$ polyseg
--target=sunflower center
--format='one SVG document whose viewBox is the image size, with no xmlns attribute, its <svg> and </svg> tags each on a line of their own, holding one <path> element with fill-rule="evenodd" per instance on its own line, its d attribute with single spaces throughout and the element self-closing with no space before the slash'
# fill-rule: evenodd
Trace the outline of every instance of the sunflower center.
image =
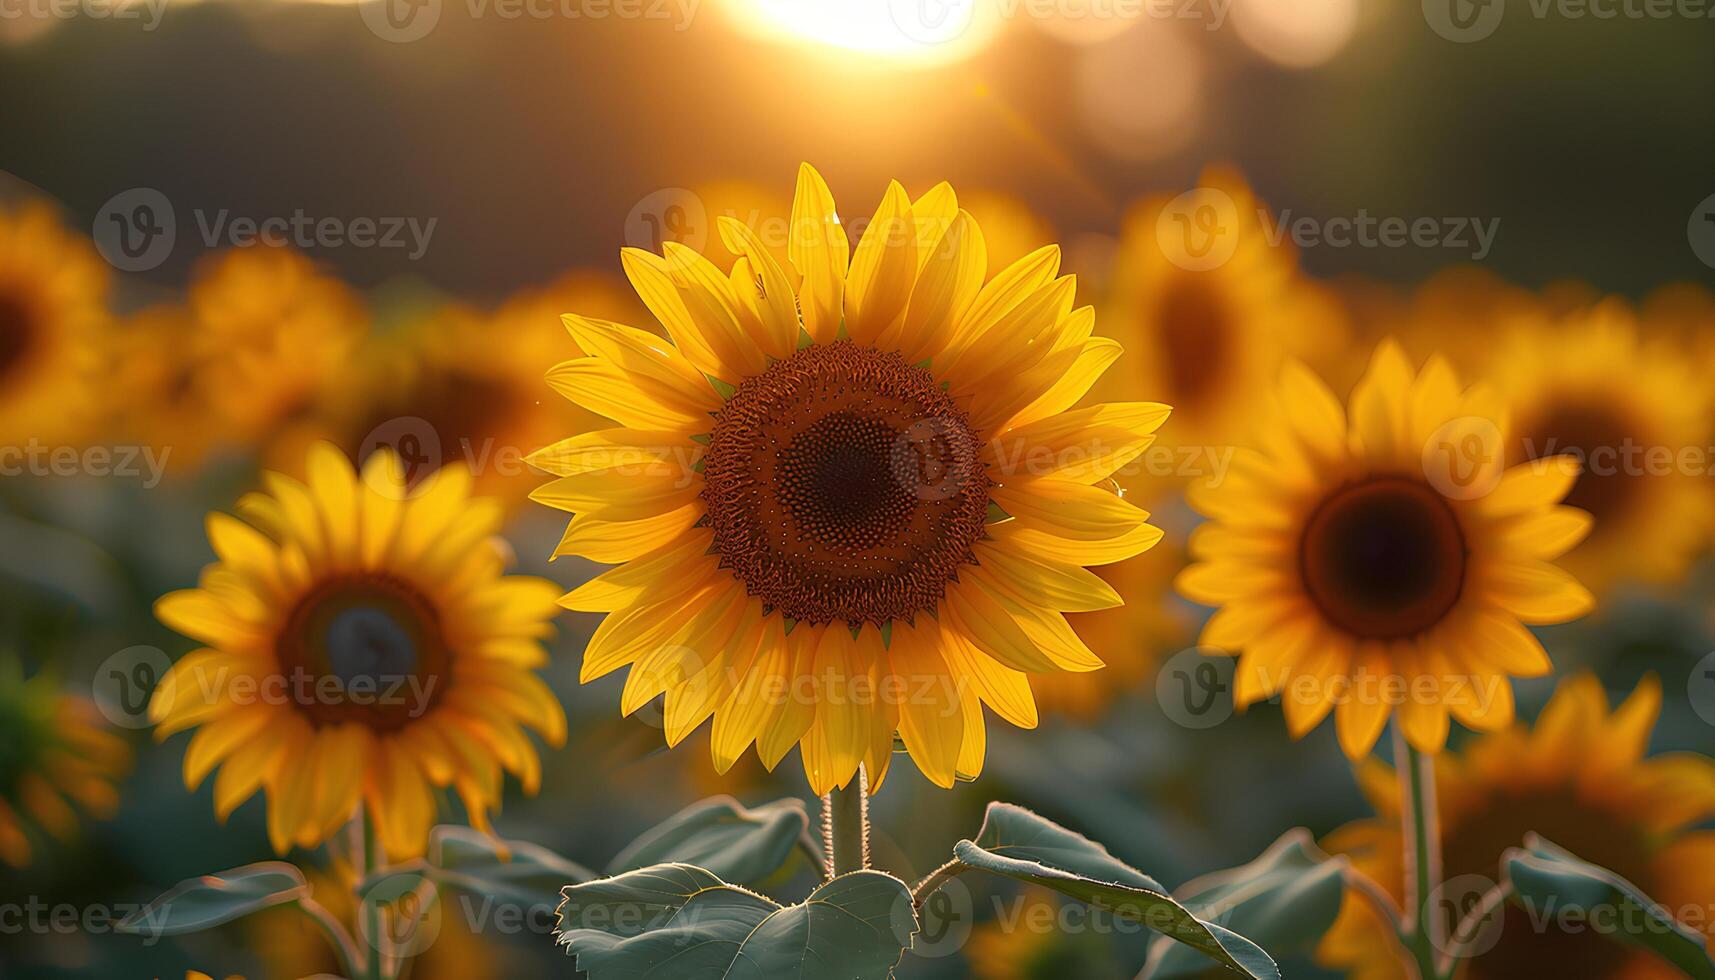
<svg viewBox="0 0 1715 980">
<path fill-rule="evenodd" d="M 352 435 L 368 444 L 373 434 L 389 433 L 386 443 L 398 453 L 408 484 L 414 486 L 445 466 L 465 462 L 476 468 L 503 463 L 502 456 L 516 447 L 496 445 L 506 423 L 517 415 L 521 403 L 514 389 L 498 380 L 465 371 L 443 371 L 420 382 L 406 399 L 381 405 Z M 426 425 L 402 427 L 396 423 L 400 418 L 420 418 Z M 356 451 L 378 448 L 374 445 L 350 447 Z"/>
<path fill-rule="evenodd" d="M 1443 833 L 1445 876 L 1482 875 L 1492 879 L 1500 856 L 1509 848 L 1519 846 L 1527 832 L 1535 832 L 1581 858 L 1614 871 L 1655 896 L 1658 861 L 1633 817 L 1599 808 L 1570 788 L 1555 787 L 1500 791 Z M 1613 977 L 1628 954 L 1613 938 L 1574 923 L 1562 930 L 1551 921 L 1546 929 L 1541 923 L 1545 909 L 1527 910 L 1509 904 L 1494 948 L 1472 960 L 1467 972 L 1471 980 L 1486 980 L 1530 976 L 1559 977 Z"/>
<path fill-rule="evenodd" d="M 984 531 L 990 482 L 980 459 L 981 443 L 965 415 L 927 370 L 906 364 L 898 354 L 841 342 L 804 348 L 741 384 L 717 414 L 704 461 L 704 497 L 720 563 L 768 606 L 797 621 L 883 624 L 935 608 L 961 565 L 975 562 L 971 547 Z"/>
<path fill-rule="evenodd" d="M 1306 525 L 1301 546 L 1301 576 L 1310 598 L 1332 623 L 1357 638 L 1392 639 L 1415 635 L 1437 624 L 1456 604 L 1463 586 L 1467 555 L 1459 520 L 1446 501 L 1427 484 L 1405 477 L 1383 476 L 1344 486 L 1331 494 L 1315 509 Z"/>
<path fill-rule="evenodd" d="M 33 327 L 34 319 L 27 305 L 21 297 L 0 293 L 0 378 L 4 378 L 23 362 L 33 342 Z"/>
<path fill-rule="evenodd" d="M 277 653 L 283 676 L 283 695 L 319 725 L 358 722 L 378 731 L 395 731 L 423 715 L 441 695 L 447 682 L 450 658 L 436 609 L 429 599 L 398 579 L 376 575 L 360 575 L 329 581 L 306 595 L 291 612 L 277 642 Z"/>
<path fill-rule="evenodd" d="M 1220 296 L 1198 275 L 1177 277 L 1174 285 L 1167 290 L 1160 309 L 1163 353 L 1175 405 L 1199 404 L 1214 394 L 1218 386 L 1222 365 L 1229 355 L 1228 312 Z"/>
<path fill-rule="evenodd" d="M 1554 407 L 1532 425 L 1521 427 L 1520 451 L 1530 459 L 1559 454 L 1571 454 L 1585 461 L 1584 467 L 1563 503 L 1590 512 L 1597 520 L 1596 526 L 1626 511 L 1640 487 L 1641 479 L 1635 467 L 1628 465 L 1629 454 L 1641 451 L 1641 445 L 1627 421 L 1609 409 L 1579 404 L 1565 404 Z"/>
</svg>

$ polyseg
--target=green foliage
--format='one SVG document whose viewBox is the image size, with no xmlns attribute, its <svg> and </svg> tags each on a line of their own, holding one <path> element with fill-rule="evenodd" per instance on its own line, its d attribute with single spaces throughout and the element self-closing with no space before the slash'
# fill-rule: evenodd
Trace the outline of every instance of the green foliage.
<svg viewBox="0 0 1715 980">
<path fill-rule="evenodd" d="M 1168 895 L 1162 885 L 1112 856 L 1103 846 L 1020 807 L 1004 803 L 990 803 L 978 840 L 960 841 L 954 848 L 955 859 L 918 887 L 918 900 L 937 886 L 939 880 L 972 868 L 1046 887 L 1145 926 L 1199 952 L 1232 971 L 1260 980 L 1281 980 L 1276 963 L 1255 943 L 1217 924 L 1199 919 Z"/>
<path fill-rule="evenodd" d="M 875 871 L 857 871 L 826 881 L 801 904 L 783 906 L 755 893 L 727 883 L 704 869 L 682 864 L 665 864 L 565 888 L 558 939 L 592 980 L 695 980 L 707 977 L 734 980 L 815 980 L 835 976 L 857 980 L 885 980 L 917 931 L 917 920 L 906 885 L 894 877 Z"/>
<path fill-rule="evenodd" d="M 1308 831 L 1300 828 L 1283 835 L 1260 856 L 1248 864 L 1195 879 L 1177 890 L 1176 897 L 1200 916 L 1220 923 L 1261 945 L 1277 957 L 1309 952 L 1333 924 L 1339 913 L 1344 894 L 1345 859 L 1330 859 L 1316 847 Z M 1150 961 L 1141 980 L 1159 980 L 1195 976 L 1207 969 L 1207 960 L 1184 945 L 1162 938 L 1152 944 Z"/>
<path fill-rule="evenodd" d="M 1512 901 L 1540 920 L 1572 915 L 1614 940 L 1633 944 L 1654 952 L 1688 976 L 1705 980 L 1715 979 L 1715 962 L 1711 961 L 1702 934 L 1674 920 L 1670 912 L 1615 873 L 1582 860 L 1538 836 L 1529 835 L 1524 849 L 1512 849 L 1503 857 L 1502 870 Z"/>
<path fill-rule="evenodd" d="M 792 858 L 795 849 L 802 848 L 819 864 L 821 856 L 808 836 L 809 818 L 803 802 L 796 799 L 784 799 L 749 810 L 728 796 L 718 796 L 694 804 L 640 836 L 611 862 L 607 871 L 611 875 L 659 864 L 688 864 L 705 869 L 724 881 L 753 886 L 775 879 Z"/>
<path fill-rule="evenodd" d="M 185 880 L 117 923 L 114 928 L 117 932 L 154 938 L 205 930 L 253 913 L 306 898 L 310 889 L 300 871 L 292 865 L 281 862 L 262 862 L 218 873 Z"/>
</svg>

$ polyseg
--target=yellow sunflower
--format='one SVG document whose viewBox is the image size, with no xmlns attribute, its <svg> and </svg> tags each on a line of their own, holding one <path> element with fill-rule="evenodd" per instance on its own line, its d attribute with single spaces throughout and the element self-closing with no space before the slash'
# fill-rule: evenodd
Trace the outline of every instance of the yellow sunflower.
<svg viewBox="0 0 1715 980">
<path fill-rule="evenodd" d="M 643 330 L 570 314 L 565 321 L 586 357 L 558 365 L 548 377 L 557 391 L 618 424 L 544 448 L 531 462 L 562 477 L 534 494 L 538 501 L 576 514 L 556 552 L 619 564 L 561 600 L 571 609 L 608 614 L 588 644 L 582 672 L 585 681 L 631 665 L 621 705 L 627 714 L 665 692 L 665 736 L 674 745 L 712 716 L 714 766 L 724 772 L 752 743 L 770 768 L 796 743 L 815 792 L 849 784 L 861 762 L 877 782 L 885 774 L 897 733 L 922 772 L 942 787 L 982 768 L 985 704 L 1006 721 L 1029 728 L 1037 718 L 1027 674 L 1101 667 L 1062 614 L 1118 605 L 1120 597 L 1083 565 L 1116 562 L 1142 552 L 1160 537 L 1144 512 L 1101 484 L 1147 445 L 1169 410 L 1151 402 L 1072 408 L 1119 351 L 1114 341 L 1092 338 L 1093 311 L 1073 308 L 1074 280 L 1058 276 L 1059 249 L 1046 245 L 986 281 L 983 234 L 946 183 L 913 200 L 894 182 L 852 251 L 823 178 L 803 165 L 792 210 L 789 273 L 741 221 L 722 220 L 718 231 L 740 259 L 728 274 L 684 246 L 622 252 L 624 269 L 672 343 Z"/>
<path fill-rule="evenodd" d="M 502 514 L 497 502 L 469 498 L 470 476 L 454 466 L 409 493 L 396 457 L 378 451 L 358 475 L 340 451 L 323 442 L 311 448 L 307 483 L 268 473 L 268 492 L 246 495 L 237 506 L 247 522 L 217 512 L 207 523 L 218 562 L 205 569 L 198 588 L 169 594 L 155 604 L 161 622 L 209 646 L 184 656 L 158 685 L 149 710 L 159 738 L 197 727 L 186 751 L 184 778 L 193 789 L 218 766 L 214 806 L 222 819 L 260 787 L 268 793 L 268 831 L 275 850 L 318 845 L 364 806 L 388 854 L 396 859 L 420 854 L 435 816 L 434 789 L 455 787 L 474 826 L 486 827 L 486 810 L 499 806 L 503 769 L 518 776 L 527 792 L 536 791 L 540 763 L 525 726 L 557 745 L 565 735 L 564 711 L 533 670 L 547 660 L 540 641 L 550 635 L 556 588 L 546 580 L 502 574 L 505 549 L 494 537 Z"/>
<path fill-rule="evenodd" d="M 1100 568 L 1097 573 L 1125 600 L 1124 606 L 1067 615 L 1068 622 L 1107 665 L 1101 672 L 1058 672 L 1032 675 L 1031 686 L 1041 710 L 1084 720 L 1095 719 L 1112 701 L 1144 686 L 1163 658 L 1189 645 L 1196 635 L 1192 607 L 1172 594 L 1172 580 L 1185 566 L 1184 538 L 1170 534 L 1144 554 Z"/>
<path fill-rule="evenodd" d="M 299 253 L 282 246 L 256 245 L 228 250 L 204 261 L 190 287 L 184 376 L 195 389 L 191 396 L 204 409 L 203 424 L 215 427 L 222 441 L 242 445 L 255 444 L 311 412 L 338 378 L 369 327 L 368 315 L 359 296 Z"/>
<path fill-rule="evenodd" d="M 1239 655 L 1234 696 L 1240 707 L 1281 693 L 1287 724 L 1294 738 L 1312 730 L 1336 705 L 1339 742 L 1353 758 L 1368 754 L 1395 707 L 1406 737 L 1419 751 L 1436 752 L 1445 743 L 1449 712 L 1472 728 L 1506 725 L 1513 711 L 1509 677 L 1546 674 L 1551 668 L 1541 644 L 1521 624 L 1560 623 L 1590 610 L 1591 594 L 1550 561 L 1576 543 L 1589 529 L 1589 515 L 1557 504 L 1571 488 L 1578 467 L 1563 456 L 1502 470 L 1498 446 L 1505 423 L 1485 391 L 1461 388 L 1450 366 L 1437 357 L 1415 372 L 1398 346 L 1387 342 L 1353 391 L 1349 415 L 1326 385 L 1303 365 L 1288 365 L 1261 434 L 1262 451 L 1239 451 L 1222 483 L 1192 489 L 1191 504 L 1210 518 L 1190 539 L 1195 563 L 1177 579 L 1183 595 L 1219 608 L 1203 629 L 1202 644 Z"/>
<path fill-rule="evenodd" d="M 1678 581 L 1705 544 L 1715 511 L 1709 476 L 1715 466 L 1715 403 L 1687 344 L 1670 337 L 1644 337 L 1626 304 L 1613 299 L 1567 317 L 1525 321 L 1493 345 L 1488 373 L 1512 407 L 1514 426 L 1507 448 L 1509 460 L 1520 461 L 1551 454 L 1570 454 L 1583 461 L 1583 471 L 1565 502 L 1593 513 L 1596 524 L 1590 536 L 1564 559 L 1568 568 L 1598 591 L 1625 579 L 1663 585 Z"/>
<path fill-rule="evenodd" d="M 123 740 L 105 728 L 93 701 L 59 692 L 45 673 L 24 681 L 18 661 L 0 662 L 0 860 L 16 868 L 28 864 L 32 854 L 31 827 L 63 840 L 77 829 L 74 805 L 101 819 L 112 815 L 119 801 L 115 783 L 130 767 L 131 751 Z"/>
<path fill-rule="evenodd" d="M 1372 345 L 1388 338 L 1396 339 L 1411 357 L 1422 361 L 1437 353 L 1447 358 L 1460 374 L 1478 378 L 1489 359 L 1496 334 L 1520 319 L 1543 315 L 1547 308 L 1544 300 L 1528 290 L 1508 282 L 1485 267 L 1472 265 L 1447 267 L 1408 293 L 1366 284 L 1348 284 L 1344 293 L 1357 333 Z M 1348 384 L 1356 379 L 1356 373 L 1351 377 L 1333 376 L 1334 382 Z"/>
<path fill-rule="evenodd" d="M 106 355 L 109 320 L 107 308 L 108 270 L 90 242 L 67 231 L 47 204 L 36 202 L 11 210 L 0 208 L 0 446 L 24 446 L 33 439 L 46 446 L 76 443 L 98 420 L 97 405 L 104 403 L 100 369 Z"/>
<path fill-rule="evenodd" d="M 1253 418 L 1258 394 L 1272 384 L 1286 356 L 1295 356 L 1316 363 L 1342 349 L 1347 332 L 1343 309 L 1333 293 L 1301 274 L 1290 239 L 1274 242 L 1263 208 L 1237 173 L 1217 168 L 1204 173 L 1192 206 L 1164 197 L 1148 199 L 1133 208 L 1124 221 L 1107 317 L 1129 354 L 1104 388 L 1160 392 L 1175 408 L 1171 446 L 1221 446 L 1243 440 Z M 1209 215 L 1207 227 L 1199 223 L 1199 215 Z"/>
<path fill-rule="evenodd" d="M 1691 829 L 1715 816 L 1715 762 L 1691 753 L 1645 756 L 1661 702 L 1660 685 L 1650 677 L 1614 711 L 1594 676 L 1564 680 L 1532 729 L 1519 725 L 1477 737 L 1459 752 L 1442 754 L 1435 761 L 1445 881 L 1472 874 L 1496 881 L 1503 852 L 1534 832 L 1584 859 L 1616 872 L 1668 909 L 1706 911 L 1715 892 L 1715 832 Z M 1509 906 L 1492 949 L 1468 961 L 1461 980 L 1526 977 L 1667 978 L 1681 975 L 1652 954 L 1575 925 L 1572 932 L 1533 923 L 1527 910 Z M 1398 780 L 1384 763 L 1367 759 L 1359 779 L 1378 816 L 1337 830 L 1325 842 L 1328 851 L 1350 855 L 1355 865 L 1400 901 L 1404 890 Z M 1391 929 L 1384 926 L 1368 903 L 1349 894 L 1338 921 L 1322 943 L 1317 958 L 1359 980 L 1404 979 Z M 1706 916 L 1693 926 L 1710 930 Z"/>
<path fill-rule="evenodd" d="M 353 380 L 331 395 L 326 426 L 351 456 L 359 458 L 381 445 L 391 446 L 399 455 L 413 484 L 446 464 L 463 463 L 474 473 L 476 493 L 497 498 L 510 506 L 523 501 L 542 475 L 526 466 L 524 455 L 569 431 L 586 431 L 600 423 L 597 417 L 543 391 L 541 366 L 564 357 L 570 345 L 556 318 L 567 308 L 589 308 L 605 319 L 627 317 L 642 309 L 616 282 L 596 273 L 573 273 L 544 289 L 521 292 L 493 313 L 458 304 L 376 339 L 360 356 Z"/>
</svg>

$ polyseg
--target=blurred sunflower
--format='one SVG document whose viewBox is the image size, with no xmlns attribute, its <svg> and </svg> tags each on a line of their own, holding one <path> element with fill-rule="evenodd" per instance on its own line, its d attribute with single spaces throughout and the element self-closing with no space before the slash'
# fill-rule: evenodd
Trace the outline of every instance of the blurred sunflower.
<svg viewBox="0 0 1715 980">
<path fill-rule="evenodd" d="M 210 515 L 207 531 L 219 561 L 205 569 L 198 588 L 169 594 L 155 604 L 161 622 L 209 646 L 182 657 L 157 688 L 149 710 L 158 738 L 197 727 L 184 758 L 186 784 L 194 788 L 218 766 L 214 806 L 222 819 L 259 788 L 267 790 L 269 839 L 277 851 L 317 845 L 352 818 L 362 802 L 388 854 L 396 860 L 421 853 L 436 812 L 433 790 L 453 786 L 475 827 L 487 828 L 486 811 L 500 803 L 502 769 L 517 775 L 528 793 L 537 789 L 540 762 L 524 726 L 558 745 L 566 735 L 563 709 L 532 669 L 544 663 L 556 588 L 547 580 L 502 575 L 505 551 L 495 538 L 502 510 L 494 501 L 469 498 L 470 476 L 460 467 L 447 468 L 415 491 L 407 491 L 398 461 L 387 451 L 377 452 L 358 476 L 341 452 L 325 443 L 311 447 L 308 484 L 267 473 L 268 493 L 248 494 L 237 506 L 249 524 L 221 513 Z"/>
<path fill-rule="evenodd" d="M 284 247 L 257 245 L 227 250 L 202 262 L 190 287 L 184 364 L 169 366 L 167 373 L 195 389 L 188 394 L 203 410 L 194 422 L 203 427 L 213 426 L 221 441 L 242 445 L 256 444 L 308 415 L 336 383 L 370 324 L 361 299 L 339 280 L 324 274 L 302 254 Z"/>
<path fill-rule="evenodd" d="M 1632 313 L 1621 301 L 1611 300 L 1570 317 L 1523 322 L 1494 346 L 1488 373 L 1510 405 L 1514 422 L 1506 450 L 1510 463 L 1556 454 L 1574 455 L 1583 461 L 1583 471 L 1564 502 L 1595 515 L 1593 533 L 1563 560 L 1569 570 L 1598 591 L 1625 579 L 1661 585 L 1678 581 L 1706 542 L 1706 534 L 1715 522 L 1715 496 L 1709 491 L 1710 447 L 1715 445 L 1715 405 L 1685 346 L 1666 337 L 1644 338 Z"/>
<path fill-rule="evenodd" d="M 1550 561 L 1576 543 L 1590 527 L 1588 514 L 1558 505 L 1577 476 L 1577 464 L 1561 456 L 1503 470 L 1491 437 L 1471 459 L 1442 451 L 1484 437 L 1500 414 L 1485 392 L 1461 389 L 1450 366 L 1435 357 L 1416 373 L 1398 346 L 1387 342 L 1353 391 L 1349 416 L 1327 386 L 1303 365 L 1288 365 L 1267 415 L 1259 452 L 1239 451 L 1223 483 L 1193 489 L 1191 504 L 1212 519 L 1191 535 L 1192 565 L 1177 580 L 1184 596 L 1219 608 L 1203 629 L 1202 644 L 1240 655 L 1233 698 L 1240 707 L 1281 693 L 1287 725 L 1295 738 L 1314 728 L 1338 702 L 1337 727 L 1342 748 L 1353 758 L 1368 754 L 1397 703 L 1403 733 L 1419 751 L 1438 752 L 1446 738 L 1449 711 L 1466 725 L 1491 730 L 1512 720 L 1510 676 L 1537 676 L 1551 670 L 1543 647 L 1521 623 L 1558 623 L 1582 615 L 1594 605 L 1590 593 Z"/>
<path fill-rule="evenodd" d="M 982 229 L 988 261 L 988 271 L 997 273 L 1039 248 L 1040 243 L 1054 239 L 1054 230 L 1044 218 L 1015 196 L 997 191 L 974 191 L 960 195 L 959 204 Z"/>
<path fill-rule="evenodd" d="M 1707 909 L 1715 888 L 1715 832 L 1691 829 L 1715 816 L 1715 762 L 1690 753 L 1645 757 L 1661 703 L 1660 685 L 1651 676 L 1613 711 L 1596 678 L 1585 675 L 1563 681 L 1531 730 L 1521 725 L 1477 737 L 1461 750 L 1435 759 L 1445 881 L 1471 874 L 1495 881 L 1503 853 L 1533 831 L 1581 858 L 1614 871 L 1669 909 Z M 1638 978 L 1680 976 L 1665 961 L 1579 925 L 1562 932 L 1551 922 L 1533 922 L 1529 911 L 1509 904 L 1492 949 L 1468 961 L 1462 980 L 1527 977 Z M 1386 765 L 1371 758 L 1360 768 L 1360 782 L 1378 816 L 1337 829 L 1324 843 L 1330 852 L 1346 854 L 1398 901 L 1403 898 L 1404 880 L 1398 780 Z M 1391 929 L 1383 926 L 1370 904 L 1349 894 L 1339 919 L 1318 950 L 1318 960 L 1359 980 L 1404 978 Z"/>
<path fill-rule="evenodd" d="M 1023 889 L 1006 910 L 997 904 L 997 917 L 974 927 L 964 950 L 972 976 L 984 980 L 1059 980 L 1066 977 L 1097 977 L 1111 974 L 1115 968 L 1110 951 L 1104 947 L 1102 931 L 1090 928 L 1071 933 L 1061 929 L 1063 901 L 1055 892 L 1037 885 Z"/>
<path fill-rule="evenodd" d="M 474 473 L 476 493 L 497 498 L 509 506 L 523 501 L 541 476 L 524 465 L 525 454 L 571 431 L 585 431 L 599 425 L 599 418 L 561 399 L 551 399 L 544 405 L 541 365 L 565 358 L 571 346 L 558 319 L 566 308 L 588 309 L 604 318 L 630 317 L 642 311 L 630 294 L 603 274 L 572 273 L 544 289 L 521 292 L 491 314 L 458 304 L 444 307 L 433 316 L 382 336 L 361 352 L 353 381 L 331 396 L 326 425 L 350 455 L 360 460 L 378 445 L 390 445 L 401 458 L 412 485 L 447 464 L 462 463 Z"/>
<path fill-rule="evenodd" d="M 1031 675 L 1031 686 L 1040 709 L 1087 721 L 1096 718 L 1113 701 L 1142 687 L 1164 657 L 1187 646 L 1195 636 L 1195 622 L 1190 606 L 1172 595 L 1172 580 L 1185 567 L 1184 541 L 1171 533 L 1144 554 L 1100 568 L 1097 573 L 1126 603 L 1122 606 L 1067 615 L 1071 627 L 1106 664 L 1102 672 L 1057 672 Z"/>
<path fill-rule="evenodd" d="M 1175 446 L 1222 446 L 1242 442 L 1254 420 L 1257 395 L 1271 385 L 1288 355 L 1319 364 L 1343 350 L 1347 331 L 1343 309 L 1333 294 L 1300 273 L 1290 240 L 1271 243 L 1263 208 L 1237 173 L 1215 167 L 1200 178 L 1199 190 L 1224 207 L 1231 201 L 1233 224 L 1215 224 L 1207 242 L 1191 240 L 1204 232 L 1189 227 L 1181 237 L 1169 197 L 1149 198 L 1132 209 L 1124 221 L 1107 316 L 1128 353 L 1119 370 L 1108 376 L 1104 393 L 1131 390 L 1158 392 L 1175 407 L 1174 426 L 1168 443 Z M 1223 249 L 1229 240 L 1233 251 L 1224 261 L 1202 261 L 1199 248 Z"/>
<path fill-rule="evenodd" d="M 0 445 L 21 446 L 33 439 L 50 446 L 77 442 L 99 421 L 98 407 L 105 402 L 101 368 L 108 355 L 109 316 L 106 306 L 109 272 L 90 242 L 67 231 L 47 203 L 29 202 L 13 210 L 0 208 Z"/>
<path fill-rule="evenodd" d="M 1349 284 L 1344 294 L 1357 333 L 1372 346 L 1390 337 L 1398 341 L 1409 355 L 1420 362 L 1437 353 L 1447 358 L 1460 374 L 1478 378 L 1490 359 L 1496 334 L 1518 320 L 1545 314 L 1544 299 L 1480 266 L 1470 265 L 1443 269 L 1408 294 L 1388 288 Z M 1357 379 L 1355 370 L 1352 377 L 1330 376 L 1335 384 L 1349 384 Z M 1353 366 L 1361 371 L 1361 361 Z"/>
<path fill-rule="evenodd" d="M 1038 717 L 1026 674 L 1101 667 L 1062 614 L 1119 605 L 1120 596 L 1082 565 L 1116 562 L 1147 550 L 1160 536 L 1143 511 L 1098 484 L 1145 448 L 1169 410 L 1149 402 L 1070 409 L 1119 352 L 1113 341 L 1091 338 L 1093 311 L 1073 308 L 1074 280 L 1058 276 L 1059 249 L 1041 247 L 985 283 L 984 237 L 945 183 L 913 201 L 893 182 L 853 253 L 822 177 L 803 165 L 792 210 L 789 275 L 745 224 L 727 218 L 718 227 L 728 248 L 742 256 L 728 276 L 694 251 L 669 242 L 664 257 L 632 248 L 621 253 L 629 279 L 672 338 L 572 314 L 565 321 L 586 357 L 556 366 L 548 379 L 563 395 L 619 424 L 547 447 L 530 461 L 562 478 L 537 491 L 536 500 L 576 514 L 556 552 L 619 564 L 561 600 L 568 608 L 608 614 L 588 644 L 582 674 L 586 681 L 631 664 L 621 704 L 627 715 L 664 692 L 666 740 L 675 745 L 712 716 L 714 766 L 724 772 L 752 743 L 770 768 L 796 743 L 815 792 L 849 783 L 862 762 L 877 783 L 886 774 L 896 731 L 919 768 L 939 786 L 980 771 L 985 743 L 982 704 L 1024 728 Z"/>
<path fill-rule="evenodd" d="M 28 864 L 32 856 L 31 827 L 57 838 L 68 838 L 78 826 L 73 804 L 102 819 L 111 816 L 118 804 L 117 782 L 131 766 L 131 751 L 122 739 L 105 728 L 94 703 L 84 698 L 61 693 L 47 673 L 25 680 L 17 659 L 0 660 L 0 861 L 18 868 Z"/>
</svg>

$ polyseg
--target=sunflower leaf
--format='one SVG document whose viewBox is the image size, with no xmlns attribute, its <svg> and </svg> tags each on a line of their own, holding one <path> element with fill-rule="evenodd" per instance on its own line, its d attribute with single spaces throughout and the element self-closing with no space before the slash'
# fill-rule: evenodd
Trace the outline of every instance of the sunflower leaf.
<svg viewBox="0 0 1715 980">
<path fill-rule="evenodd" d="M 643 834 L 616 856 L 607 869 L 610 876 L 657 864 L 685 864 L 697 866 L 726 881 L 753 886 L 774 878 L 792 858 L 796 849 L 802 846 L 820 862 L 820 858 L 808 836 L 809 816 L 801 799 L 784 799 L 750 810 L 729 796 L 717 796 L 696 803 Z"/>
<path fill-rule="evenodd" d="M 1564 916 L 1576 916 L 1582 928 L 1602 933 L 1612 939 L 1646 948 L 1692 978 L 1715 979 L 1715 963 L 1708 954 L 1702 934 L 1675 920 L 1670 911 L 1612 871 L 1587 862 L 1534 834 L 1527 836 L 1524 849 L 1512 848 L 1502 857 L 1502 872 L 1512 902 L 1531 914 L 1533 921 L 1556 922 Z"/>
<path fill-rule="evenodd" d="M 979 870 L 1049 888 L 1130 921 L 1134 921 L 1195 950 L 1232 971 L 1255 980 L 1280 980 L 1279 968 L 1268 954 L 1253 942 L 1213 922 L 1204 921 L 1170 897 L 1159 883 L 1112 856 L 1103 846 L 1014 804 L 990 803 L 977 841 L 963 840 L 954 845 L 954 860 L 917 888 L 918 902 L 934 891 L 935 883 L 967 870 Z"/>
<path fill-rule="evenodd" d="M 783 906 L 765 897 L 726 882 L 702 868 L 683 864 L 663 864 L 584 884 L 565 887 L 556 937 L 593 980 L 661 980 L 691 976 L 716 976 L 737 980 L 790 980 L 837 976 L 861 980 L 886 980 L 917 931 L 917 921 L 905 883 L 878 871 L 856 871 L 823 883 L 802 904 Z"/>
<path fill-rule="evenodd" d="M 1309 832 L 1300 827 L 1282 836 L 1259 857 L 1245 865 L 1197 878 L 1176 891 L 1175 898 L 1202 918 L 1215 920 L 1282 956 L 1308 952 L 1332 926 L 1339 913 L 1344 893 L 1344 858 L 1329 858 L 1316 847 Z M 1139 980 L 1156 980 L 1198 976 L 1207 971 L 1207 959 L 1189 947 L 1162 936 L 1152 943 L 1149 963 Z"/>
<path fill-rule="evenodd" d="M 361 885 L 366 893 L 386 880 L 409 874 L 422 875 L 438 886 L 451 886 L 494 901 L 526 909 L 551 908 L 557 903 L 559 890 L 569 882 L 589 881 L 596 874 L 544 847 L 527 842 L 499 840 L 464 826 L 442 825 L 432 830 L 427 855 L 421 860 L 382 869 Z"/>
<path fill-rule="evenodd" d="M 299 868 L 285 862 L 261 862 L 210 875 L 185 880 L 113 925 L 116 932 L 156 938 L 205 930 L 253 913 L 308 897 L 309 888 Z"/>
</svg>

